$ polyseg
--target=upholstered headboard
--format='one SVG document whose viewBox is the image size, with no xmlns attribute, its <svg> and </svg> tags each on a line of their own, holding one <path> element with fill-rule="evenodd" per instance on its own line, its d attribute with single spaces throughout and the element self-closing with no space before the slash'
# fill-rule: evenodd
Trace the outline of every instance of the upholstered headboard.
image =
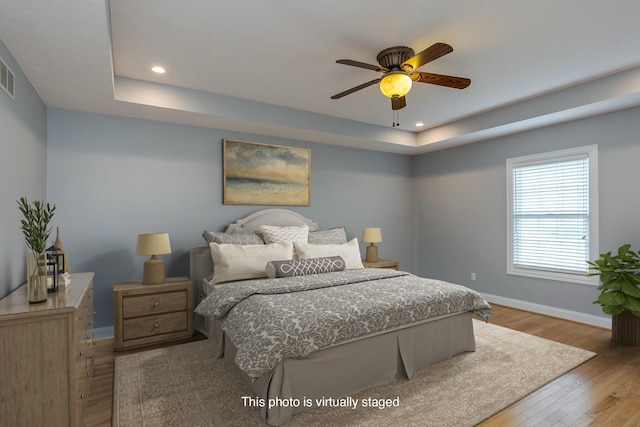
<svg viewBox="0 0 640 427">
<path fill-rule="evenodd" d="M 308 225 L 310 231 L 314 231 L 318 230 L 318 224 L 310 220 L 295 212 L 285 209 L 280 209 L 273 208 L 258 211 L 235 221 L 226 227 L 225 232 L 229 234 L 240 233 L 249 233 L 258 230 L 261 225 L 286 226 L 293 226 Z M 213 272 L 213 264 L 209 247 L 204 245 L 193 248 L 190 252 L 190 278 L 194 281 L 195 291 L 196 305 L 204 298 L 203 279 Z M 204 327 L 204 322 L 201 316 L 195 315 L 195 325 L 196 329 L 206 334 L 207 333 Z"/>
<path fill-rule="evenodd" d="M 258 230 L 261 225 L 286 226 L 295 226 L 308 225 L 310 231 L 314 231 L 318 230 L 318 224 L 294 212 L 286 209 L 265 209 L 254 213 L 244 218 L 237 220 L 226 227 L 225 232 L 230 234 L 237 233 L 247 233 Z"/>
</svg>

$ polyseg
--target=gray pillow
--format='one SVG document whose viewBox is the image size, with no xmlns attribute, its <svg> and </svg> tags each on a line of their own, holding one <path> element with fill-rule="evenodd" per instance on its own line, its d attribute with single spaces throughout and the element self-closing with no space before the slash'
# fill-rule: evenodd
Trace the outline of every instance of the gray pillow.
<svg viewBox="0 0 640 427">
<path fill-rule="evenodd" d="M 261 235 L 257 233 L 242 233 L 228 234 L 223 232 L 213 231 L 204 231 L 202 235 L 205 240 L 209 243 L 228 244 L 250 245 L 261 244 L 265 243 Z"/>
<path fill-rule="evenodd" d="M 346 264 L 344 260 L 341 256 L 334 256 L 330 257 L 315 258 L 301 259 L 296 259 L 277 261 L 271 261 L 267 263 L 265 268 L 268 278 L 277 278 L 299 276 L 317 274 L 338 271 L 344 271 Z"/>
<path fill-rule="evenodd" d="M 310 231 L 308 237 L 308 244 L 342 244 L 347 243 L 346 228 L 343 226 L 324 230 Z"/>
</svg>

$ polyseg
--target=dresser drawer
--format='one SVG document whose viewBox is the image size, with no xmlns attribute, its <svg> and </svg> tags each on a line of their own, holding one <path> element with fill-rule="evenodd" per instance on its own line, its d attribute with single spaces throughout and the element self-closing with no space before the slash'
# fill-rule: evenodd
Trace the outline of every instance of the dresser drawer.
<svg viewBox="0 0 640 427">
<path fill-rule="evenodd" d="M 144 316 L 153 314 L 164 313 L 179 311 L 183 311 L 187 309 L 187 292 L 183 290 L 178 291 L 158 293 L 146 295 L 126 296 L 123 300 L 122 312 L 125 319 L 133 317 Z"/>
<path fill-rule="evenodd" d="M 124 340 L 128 340 L 187 330 L 188 326 L 187 314 L 184 310 L 183 312 L 179 312 L 135 318 L 127 319 L 124 320 Z"/>
</svg>

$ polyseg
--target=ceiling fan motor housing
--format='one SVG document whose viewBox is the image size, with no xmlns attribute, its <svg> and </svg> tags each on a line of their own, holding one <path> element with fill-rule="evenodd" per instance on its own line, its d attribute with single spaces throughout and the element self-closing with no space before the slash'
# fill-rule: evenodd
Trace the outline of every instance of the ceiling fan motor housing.
<svg viewBox="0 0 640 427">
<path fill-rule="evenodd" d="M 399 65 L 406 61 L 415 55 L 415 52 L 412 48 L 403 46 L 395 46 L 397 47 L 392 47 L 382 50 L 377 56 L 377 61 L 381 66 L 390 70 L 400 70 Z"/>
</svg>

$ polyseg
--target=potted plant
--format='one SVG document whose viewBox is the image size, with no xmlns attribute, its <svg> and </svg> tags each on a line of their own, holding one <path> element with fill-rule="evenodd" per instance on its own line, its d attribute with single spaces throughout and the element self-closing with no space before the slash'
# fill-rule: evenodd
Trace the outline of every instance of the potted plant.
<svg viewBox="0 0 640 427">
<path fill-rule="evenodd" d="M 599 275 L 601 284 L 598 288 L 601 292 L 594 304 L 600 304 L 604 313 L 612 315 L 612 341 L 619 344 L 636 346 L 640 345 L 640 253 L 631 250 L 631 244 L 625 244 L 620 247 L 615 255 L 609 252 L 600 255 L 600 258 L 592 262 L 588 261 L 590 270 L 595 271 L 590 276 Z"/>
<path fill-rule="evenodd" d="M 30 204 L 25 197 L 21 197 L 18 203 L 19 209 L 24 218 L 20 220 L 20 228 L 24 234 L 26 243 L 30 251 L 27 255 L 27 282 L 28 298 L 29 302 L 39 302 L 46 301 L 47 297 L 47 281 L 46 260 L 45 247 L 51 231 L 49 224 L 53 216 L 56 206 L 44 203 L 39 201 L 35 201 Z"/>
</svg>

